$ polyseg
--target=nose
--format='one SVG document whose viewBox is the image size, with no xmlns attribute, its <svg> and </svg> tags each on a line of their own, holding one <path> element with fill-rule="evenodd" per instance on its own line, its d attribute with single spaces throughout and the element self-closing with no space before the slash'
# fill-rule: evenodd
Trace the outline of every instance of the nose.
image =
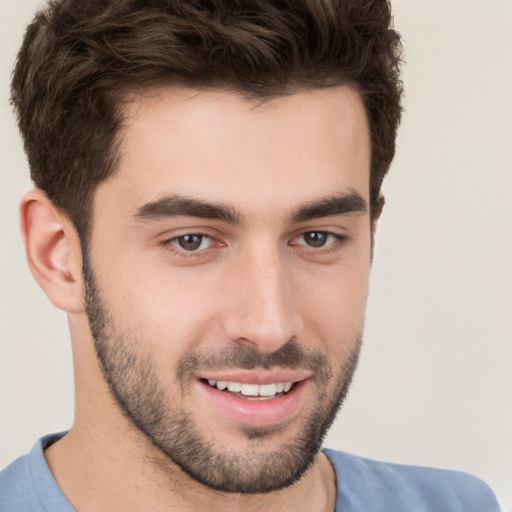
<svg viewBox="0 0 512 512">
<path fill-rule="evenodd" d="M 278 249 L 262 249 L 251 252 L 239 258 L 230 280 L 231 290 L 229 308 L 224 318 L 224 329 L 231 340 L 239 344 L 253 348 L 265 353 L 270 353 L 278 349 L 288 341 L 295 337 L 300 336 L 303 325 L 301 317 L 295 305 L 295 299 L 290 269 L 286 267 L 286 258 L 280 255 Z"/>
</svg>

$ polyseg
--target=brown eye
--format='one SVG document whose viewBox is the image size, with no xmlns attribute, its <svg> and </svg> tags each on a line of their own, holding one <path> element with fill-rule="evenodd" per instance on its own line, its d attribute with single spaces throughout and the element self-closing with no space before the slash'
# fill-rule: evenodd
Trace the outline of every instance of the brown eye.
<svg viewBox="0 0 512 512">
<path fill-rule="evenodd" d="M 326 232 L 318 231 L 314 231 L 310 232 L 305 232 L 302 236 L 306 245 L 317 248 L 322 247 L 327 243 L 330 234 Z"/>
<path fill-rule="evenodd" d="M 175 245 L 186 251 L 195 251 L 200 249 L 204 249 L 208 244 L 209 240 L 209 237 L 205 235 L 195 234 L 187 234 L 173 239 L 172 242 Z"/>
</svg>

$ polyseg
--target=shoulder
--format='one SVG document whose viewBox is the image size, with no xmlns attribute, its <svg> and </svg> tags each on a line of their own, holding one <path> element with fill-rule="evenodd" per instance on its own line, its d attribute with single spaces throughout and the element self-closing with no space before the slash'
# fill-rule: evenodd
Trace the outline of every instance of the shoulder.
<svg viewBox="0 0 512 512">
<path fill-rule="evenodd" d="M 0 472 L 0 512 L 7 512 L 21 510 L 40 511 L 44 510 L 37 495 L 34 491 L 34 487 L 30 467 L 30 456 L 27 454 L 17 459 Z"/>
<path fill-rule="evenodd" d="M 54 434 L 40 439 L 29 453 L 17 459 L 0 472 L 0 512 L 45 512 L 49 510 L 53 512 L 72 512 L 73 510 L 61 492 L 48 467 L 43 452 L 44 448 L 59 439 L 64 434 Z"/>
<path fill-rule="evenodd" d="M 13 462 L 3 470 L 0 473 L 0 510 L 3 511 L 6 504 L 5 501 L 14 496 L 21 496 L 30 494 L 30 482 L 31 478 L 30 474 L 29 455 L 24 455 Z"/>
<path fill-rule="evenodd" d="M 499 506 L 493 493 L 487 485 L 478 478 L 462 472 L 382 462 L 337 451 L 327 449 L 323 452 L 328 456 L 335 469 L 337 476 L 338 495 L 337 510 L 353 510 L 407 512 L 413 511 L 420 512 L 499 512 Z"/>
</svg>

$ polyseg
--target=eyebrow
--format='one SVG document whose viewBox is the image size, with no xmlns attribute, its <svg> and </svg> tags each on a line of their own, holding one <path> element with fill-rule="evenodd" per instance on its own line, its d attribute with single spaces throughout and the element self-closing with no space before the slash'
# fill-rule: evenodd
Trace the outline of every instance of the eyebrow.
<svg viewBox="0 0 512 512">
<path fill-rule="evenodd" d="M 336 195 L 311 202 L 297 209 L 292 215 L 292 220 L 296 223 L 318 218 L 333 216 L 344 215 L 354 213 L 366 213 L 368 210 L 368 205 L 366 201 L 360 194 L 355 191 L 349 193 Z"/>
<path fill-rule="evenodd" d="M 180 216 L 188 216 L 209 219 L 219 220 L 231 223 L 240 223 L 241 215 L 238 211 L 233 208 L 224 205 L 207 202 L 202 200 L 189 198 L 182 196 L 168 196 L 146 204 L 137 210 L 135 217 L 140 220 L 156 221 L 166 218 Z"/>
<path fill-rule="evenodd" d="M 243 216 L 237 209 L 220 203 L 212 203 L 198 199 L 175 195 L 162 198 L 144 205 L 137 210 L 134 216 L 139 220 L 146 221 L 155 221 L 172 217 L 184 216 L 218 220 L 235 224 L 240 224 Z M 291 216 L 291 220 L 296 223 L 323 217 L 343 215 L 354 213 L 364 213 L 368 211 L 368 205 L 364 198 L 355 191 L 332 196 L 312 201 L 296 209 Z"/>
</svg>

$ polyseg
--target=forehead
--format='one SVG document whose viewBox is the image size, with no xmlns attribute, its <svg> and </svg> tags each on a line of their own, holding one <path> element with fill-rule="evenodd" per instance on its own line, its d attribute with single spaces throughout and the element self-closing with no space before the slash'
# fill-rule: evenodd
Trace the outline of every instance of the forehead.
<svg viewBox="0 0 512 512">
<path fill-rule="evenodd" d="M 99 200 L 109 198 L 136 208 L 147 202 L 158 200 L 161 196 L 179 194 L 234 205 L 240 210 L 249 209 L 258 205 L 279 205 L 283 209 L 323 196 L 355 190 L 364 198 L 368 198 L 370 158 L 369 130 L 364 107 L 359 94 L 349 87 L 337 87 L 332 89 L 312 90 L 264 101 L 246 98 L 235 92 L 223 91 L 201 91 L 179 88 L 166 88 L 148 95 L 135 97 L 127 104 L 124 128 L 121 133 L 121 152 L 118 172 L 98 187 Z"/>
</svg>

